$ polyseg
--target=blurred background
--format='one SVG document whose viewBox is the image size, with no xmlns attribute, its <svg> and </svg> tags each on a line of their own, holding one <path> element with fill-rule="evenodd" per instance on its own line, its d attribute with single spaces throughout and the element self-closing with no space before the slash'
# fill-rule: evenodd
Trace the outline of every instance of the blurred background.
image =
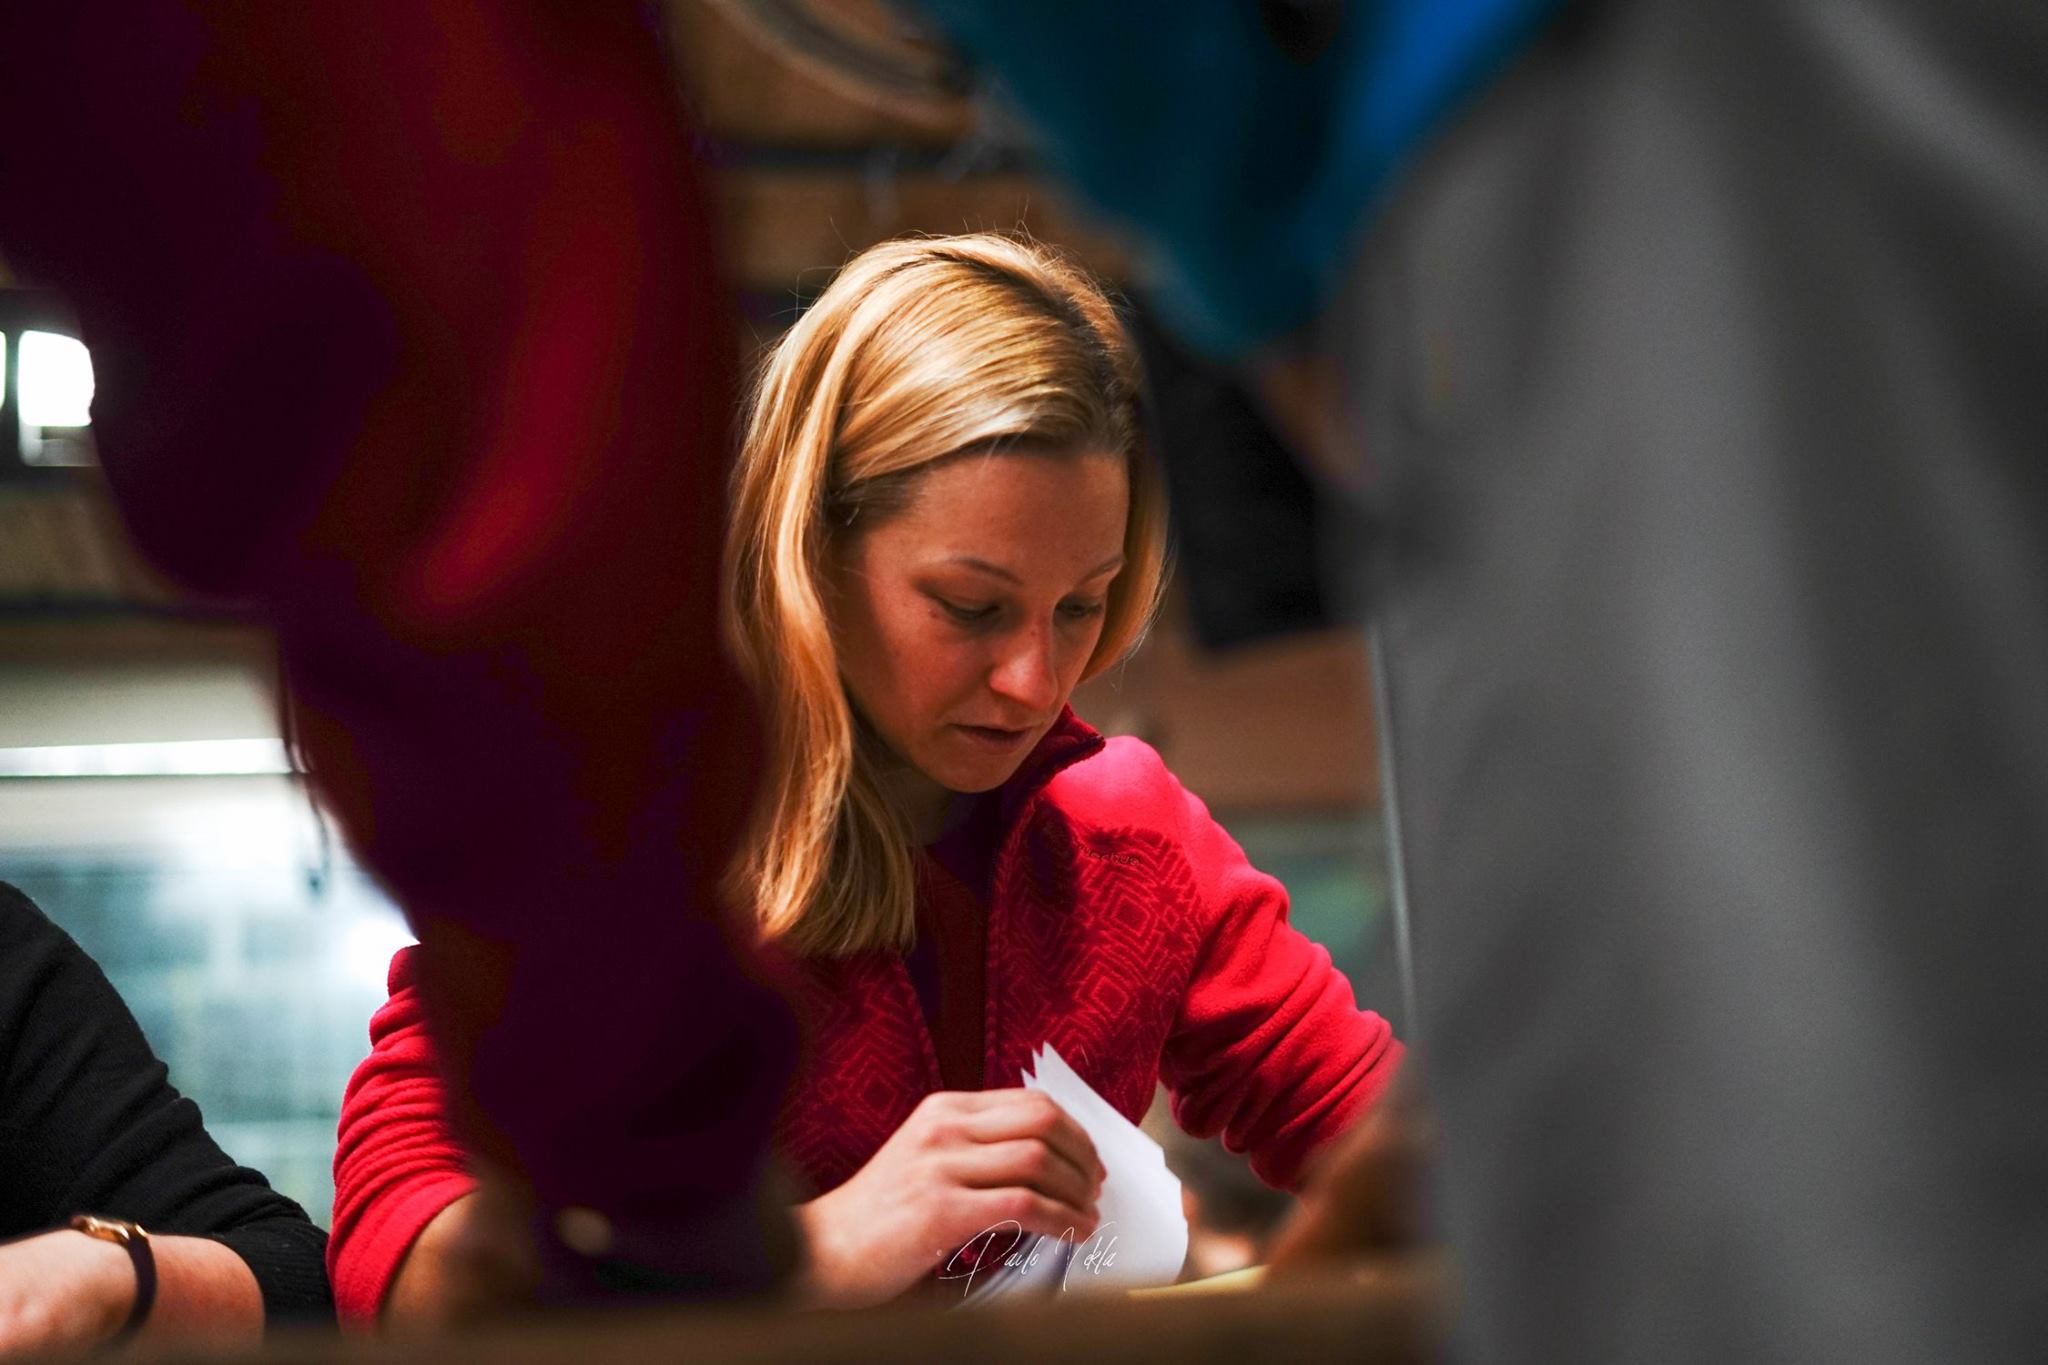
<svg viewBox="0 0 2048 1365">
<path fill-rule="evenodd" d="M 226 604 L 185 601 L 159 585 L 126 549 L 92 465 L 89 362 L 58 300 L 19 286 L 0 261 L 0 768 L 0 878 L 20 886 L 99 960 L 222 1145 L 326 1221 L 337 1105 L 383 993 L 385 963 L 409 937 L 394 909 L 326 831 L 288 763 L 272 648 Z M 902 232 L 1023 231 L 1062 247 L 1131 294 L 1157 387 L 1157 439 L 1175 445 L 1180 477 L 1250 480 L 1232 496 L 1247 515 L 1222 528 L 1182 522 L 1176 587 L 1155 633 L 1127 665 L 1083 687 L 1075 709 L 1104 731 L 1142 735 L 1292 896 L 1296 922 L 1349 972 L 1363 1001 L 1403 1026 L 1395 984 L 1362 637 L 1316 587 L 1325 558 L 1354 551 L 1358 529 L 1307 484 L 1241 395 L 1148 335 L 1132 264 L 1046 185 L 1003 123 L 977 102 L 949 93 L 949 75 L 878 4 L 748 5 L 676 0 L 661 11 L 722 200 L 749 357 L 781 333 L 851 252 Z M 1259 573 L 1244 574 L 1243 543 L 1260 544 Z"/>
</svg>

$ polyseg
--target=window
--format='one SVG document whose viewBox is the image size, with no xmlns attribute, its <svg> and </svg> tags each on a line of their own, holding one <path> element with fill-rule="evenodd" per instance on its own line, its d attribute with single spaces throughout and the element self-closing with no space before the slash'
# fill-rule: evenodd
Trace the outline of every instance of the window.
<svg viewBox="0 0 2048 1365">
<path fill-rule="evenodd" d="M 55 331 L 32 329 L 21 332 L 16 344 L 15 379 L 20 458 L 25 465 L 45 467 L 90 465 L 95 461 L 89 428 L 95 376 L 87 349 L 78 339 Z"/>
</svg>

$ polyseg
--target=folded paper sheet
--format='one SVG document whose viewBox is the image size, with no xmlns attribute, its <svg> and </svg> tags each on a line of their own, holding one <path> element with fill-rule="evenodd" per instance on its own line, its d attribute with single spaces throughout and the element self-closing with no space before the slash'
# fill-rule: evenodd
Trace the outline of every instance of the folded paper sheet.
<svg viewBox="0 0 2048 1365">
<path fill-rule="evenodd" d="M 1049 1044 L 1036 1053 L 1023 1085 L 1049 1095 L 1086 1132 L 1108 1172 L 1098 1203 L 1099 1224 L 1090 1237 L 1028 1237 L 992 1264 L 985 1264 L 991 1246 L 998 1251 L 1014 1238 L 999 1234 L 982 1240 L 945 1272 L 963 1282 L 963 1302 L 981 1303 L 1014 1297 L 1103 1289 L 1124 1290 L 1174 1283 L 1186 1257 L 1188 1237 L 1180 1183 L 1167 1169 L 1161 1148 L 1092 1089 Z"/>
</svg>

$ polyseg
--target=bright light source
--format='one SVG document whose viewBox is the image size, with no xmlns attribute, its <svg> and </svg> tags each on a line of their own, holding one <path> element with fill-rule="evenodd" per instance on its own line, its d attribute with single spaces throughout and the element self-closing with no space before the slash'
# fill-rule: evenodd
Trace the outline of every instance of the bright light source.
<svg viewBox="0 0 2048 1365">
<path fill-rule="evenodd" d="M 293 771 L 282 740 L 267 738 L 0 748 L 0 778 L 283 775 Z"/>
<path fill-rule="evenodd" d="M 77 339 L 57 333 L 31 330 L 20 335 L 17 396 L 21 423 L 25 427 L 83 427 L 90 423 L 90 406 L 94 392 L 94 379 L 88 349 Z"/>
<path fill-rule="evenodd" d="M 380 990 L 385 986 L 392 957 L 401 949 L 415 943 L 416 939 L 400 916 L 388 910 L 362 912 L 352 921 L 342 935 L 339 954 L 344 970 L 351 979 L 372 989 Z"/>
</svg>

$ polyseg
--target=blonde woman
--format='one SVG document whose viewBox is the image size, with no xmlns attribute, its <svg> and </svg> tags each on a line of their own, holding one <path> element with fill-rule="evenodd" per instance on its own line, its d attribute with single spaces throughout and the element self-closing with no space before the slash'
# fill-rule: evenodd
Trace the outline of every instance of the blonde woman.
<svg viewBox="0 0 2048 1365">
<path fill-rule="evenodd" d="M 963 1245 L 1008 1219 L 1035 1233 L 1091 1235 L 1103 1169 L 1078 1126 L 1042 1095 L 1016 1087 L 1032 1051 L 1049 1042 L 1115 1107 L 1135 1120 L 1163 1079 L 1189 1133 L 1222 1136 L 1271 1184 L 1294 1187 L 1308 1158 L 1362 1115 L 1390 1080 L 1401 1053 L 1383 1019 L 1361 1010 L 1325 952 L 1289 927 L 1284 889 L 1257 870 L 1144 743 L 1100 737 L 1067 707 L 1073 690 L 1140 642 L 1161 591 L 1167 545 L 1163 495 L 1141 431 L 1134 351 L 1108 300 L 1084 275 L 1044 248 L 995 235 L 887 242 L 854 259 L 778 345 L 759 382 L 736 475 L 727 551 L 726 630 L 770 725 L 763 803 L 732 874 L 807 1028 L 808 1055 L 780 1119 L 779 1148 L 806 1195 L 796 1212 L 809 1249 L 806 1289 L 815 1302 L 851 1306 L 888 1300 L 919 1284 Z M 450 1310 L 472 1180 L 438 1116 L 441 1097 L 408 960 L 402 956 L 343 1112 L 332 1255 L 337 1301 L 346 1317 L 432 1318 Z"/>
</svg>

